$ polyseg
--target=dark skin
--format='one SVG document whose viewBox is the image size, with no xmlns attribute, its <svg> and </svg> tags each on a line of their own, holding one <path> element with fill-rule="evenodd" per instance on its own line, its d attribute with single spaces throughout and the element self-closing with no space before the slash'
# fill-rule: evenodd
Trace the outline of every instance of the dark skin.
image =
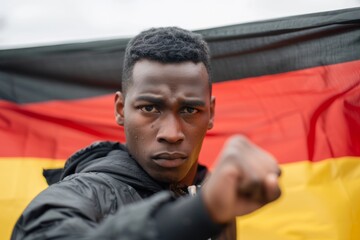
<svg viewBox="0 0 360 240">
<path fill-rule="evenodd" d="M 198 158 L 206 132 L 213 127 L 215 104 L 215 97 L 211 96 L 208 80 L 209 76 L 203 63 L 186 62 L 165 64 L 148 60 L 140 60 L 135 64 L 132 75 L 132 79 L 126 93 L 117 92 L 115 99 L 115 110 L 117 123 L 124 127 L 127 140 L 126 144 L 129 152 L 149 175 L 159 182 L 170 184 L 179 184 L 192 185 L 196 173 Z M 246 138 L 242 136 L 233 136 L 227 142 L 218 158 L 216 167 L 204 186 L 201 193 L 206 207 L 213 221 L 219 223 L 229 223 L 234 217 L 249 213 L 280 197 L 280 189 L 278 185 L 279 168 L 273 157 L 253 144 Z"/>
</svg>

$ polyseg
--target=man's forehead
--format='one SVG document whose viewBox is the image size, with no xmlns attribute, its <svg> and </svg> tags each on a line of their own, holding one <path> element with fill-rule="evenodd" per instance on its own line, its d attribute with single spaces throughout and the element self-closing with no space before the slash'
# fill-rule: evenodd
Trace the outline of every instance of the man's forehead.
<svg viewBox="0 0 360 240">
<path fill-rule="evenodd" d="M 134 96 L 134 95 L 150 93 L 153 94 L 172 94 L 182 95 L 187 97 L 191 97 L 199 95 L 202 97 L 209 95 L 209 83 L 207 71 L 203 63 L 186 62 L 176 63 L 161 63 L 156 61 L 146 60 L 141 60 L 135 64 L 131 83 L 128 88 L 127 92 Z"/>
<path fill-rule="evenodd" d="M 207 79 L 208 81 L 208 75 L 207 70 L 205 66 L 202 62 L 195 63 L 191 61 L 187 61 L 176 63 L 164 63 L 157 61 L 145 59 L 141 59 L 135 63 L 132 73 L 132 79 L 134 80 L 140 79 L 144 77 L 153 77 L 151 76 L 157 77 L 163 74 L 181 73 L 182 76 L 193 77 L 195 76 Z"/>
</svg>

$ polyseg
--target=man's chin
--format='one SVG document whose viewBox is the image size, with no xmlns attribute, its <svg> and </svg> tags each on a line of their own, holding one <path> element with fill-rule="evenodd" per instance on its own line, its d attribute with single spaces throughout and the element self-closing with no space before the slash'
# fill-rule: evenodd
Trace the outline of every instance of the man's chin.
<svg viewBox="0 0 360 240">
<path fill-rule="evenodd" d="M 151 177 L 158 182 L 165 184 L 175 184 L 181 182 L 181 181 L 183 178 L 176 176 L 174 176 L 174 173 L 171 173 L 167 174 L 152 174 Z"/>
</svg>

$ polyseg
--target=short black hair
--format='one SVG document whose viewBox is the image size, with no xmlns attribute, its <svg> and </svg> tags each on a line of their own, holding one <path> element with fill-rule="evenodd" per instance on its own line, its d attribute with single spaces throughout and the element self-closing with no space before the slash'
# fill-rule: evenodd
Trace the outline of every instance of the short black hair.
<svg viewBox="0 0 360 240">
<path fill-rule="evenodd" d="M 142 59 L 152 60 L 164 63 L 178 63 L 188 61 L 196 63 L 202 62 L 205 66 L 208 73 L 210 93 L 211 95 L 211 79 L 210 56 L 208 45 L 204 40 L 201 35 L 193 32 L 176 27 L 163 27 L 159 28 L 152 28 L 140 33 L 130 40 L 125 51 L 122 79 L 122 90 L 124 95 L 128 86 L 132 79 L 132 74 L 135 63 Z"/>
</svg>

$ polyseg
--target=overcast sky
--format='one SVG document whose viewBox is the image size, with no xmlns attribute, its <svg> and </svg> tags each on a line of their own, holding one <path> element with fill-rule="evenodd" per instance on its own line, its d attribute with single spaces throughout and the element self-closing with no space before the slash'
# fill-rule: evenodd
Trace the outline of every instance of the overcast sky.
<svg viewBox="0 0 360 240">
<path fill-rule="evenodd" d="M 166 0 L 30 0 L 0 0 L 0 49 L 53 44 L 69 42 L 74 42 L 131 36 L 146 28 L 161 26 L 177 26 L 193 30 L 255 21 L 308 13 L 356 7 L 360 7 L 360 0 L 237 0 L 180 0 L 176 1 Z"/>
</svg>

